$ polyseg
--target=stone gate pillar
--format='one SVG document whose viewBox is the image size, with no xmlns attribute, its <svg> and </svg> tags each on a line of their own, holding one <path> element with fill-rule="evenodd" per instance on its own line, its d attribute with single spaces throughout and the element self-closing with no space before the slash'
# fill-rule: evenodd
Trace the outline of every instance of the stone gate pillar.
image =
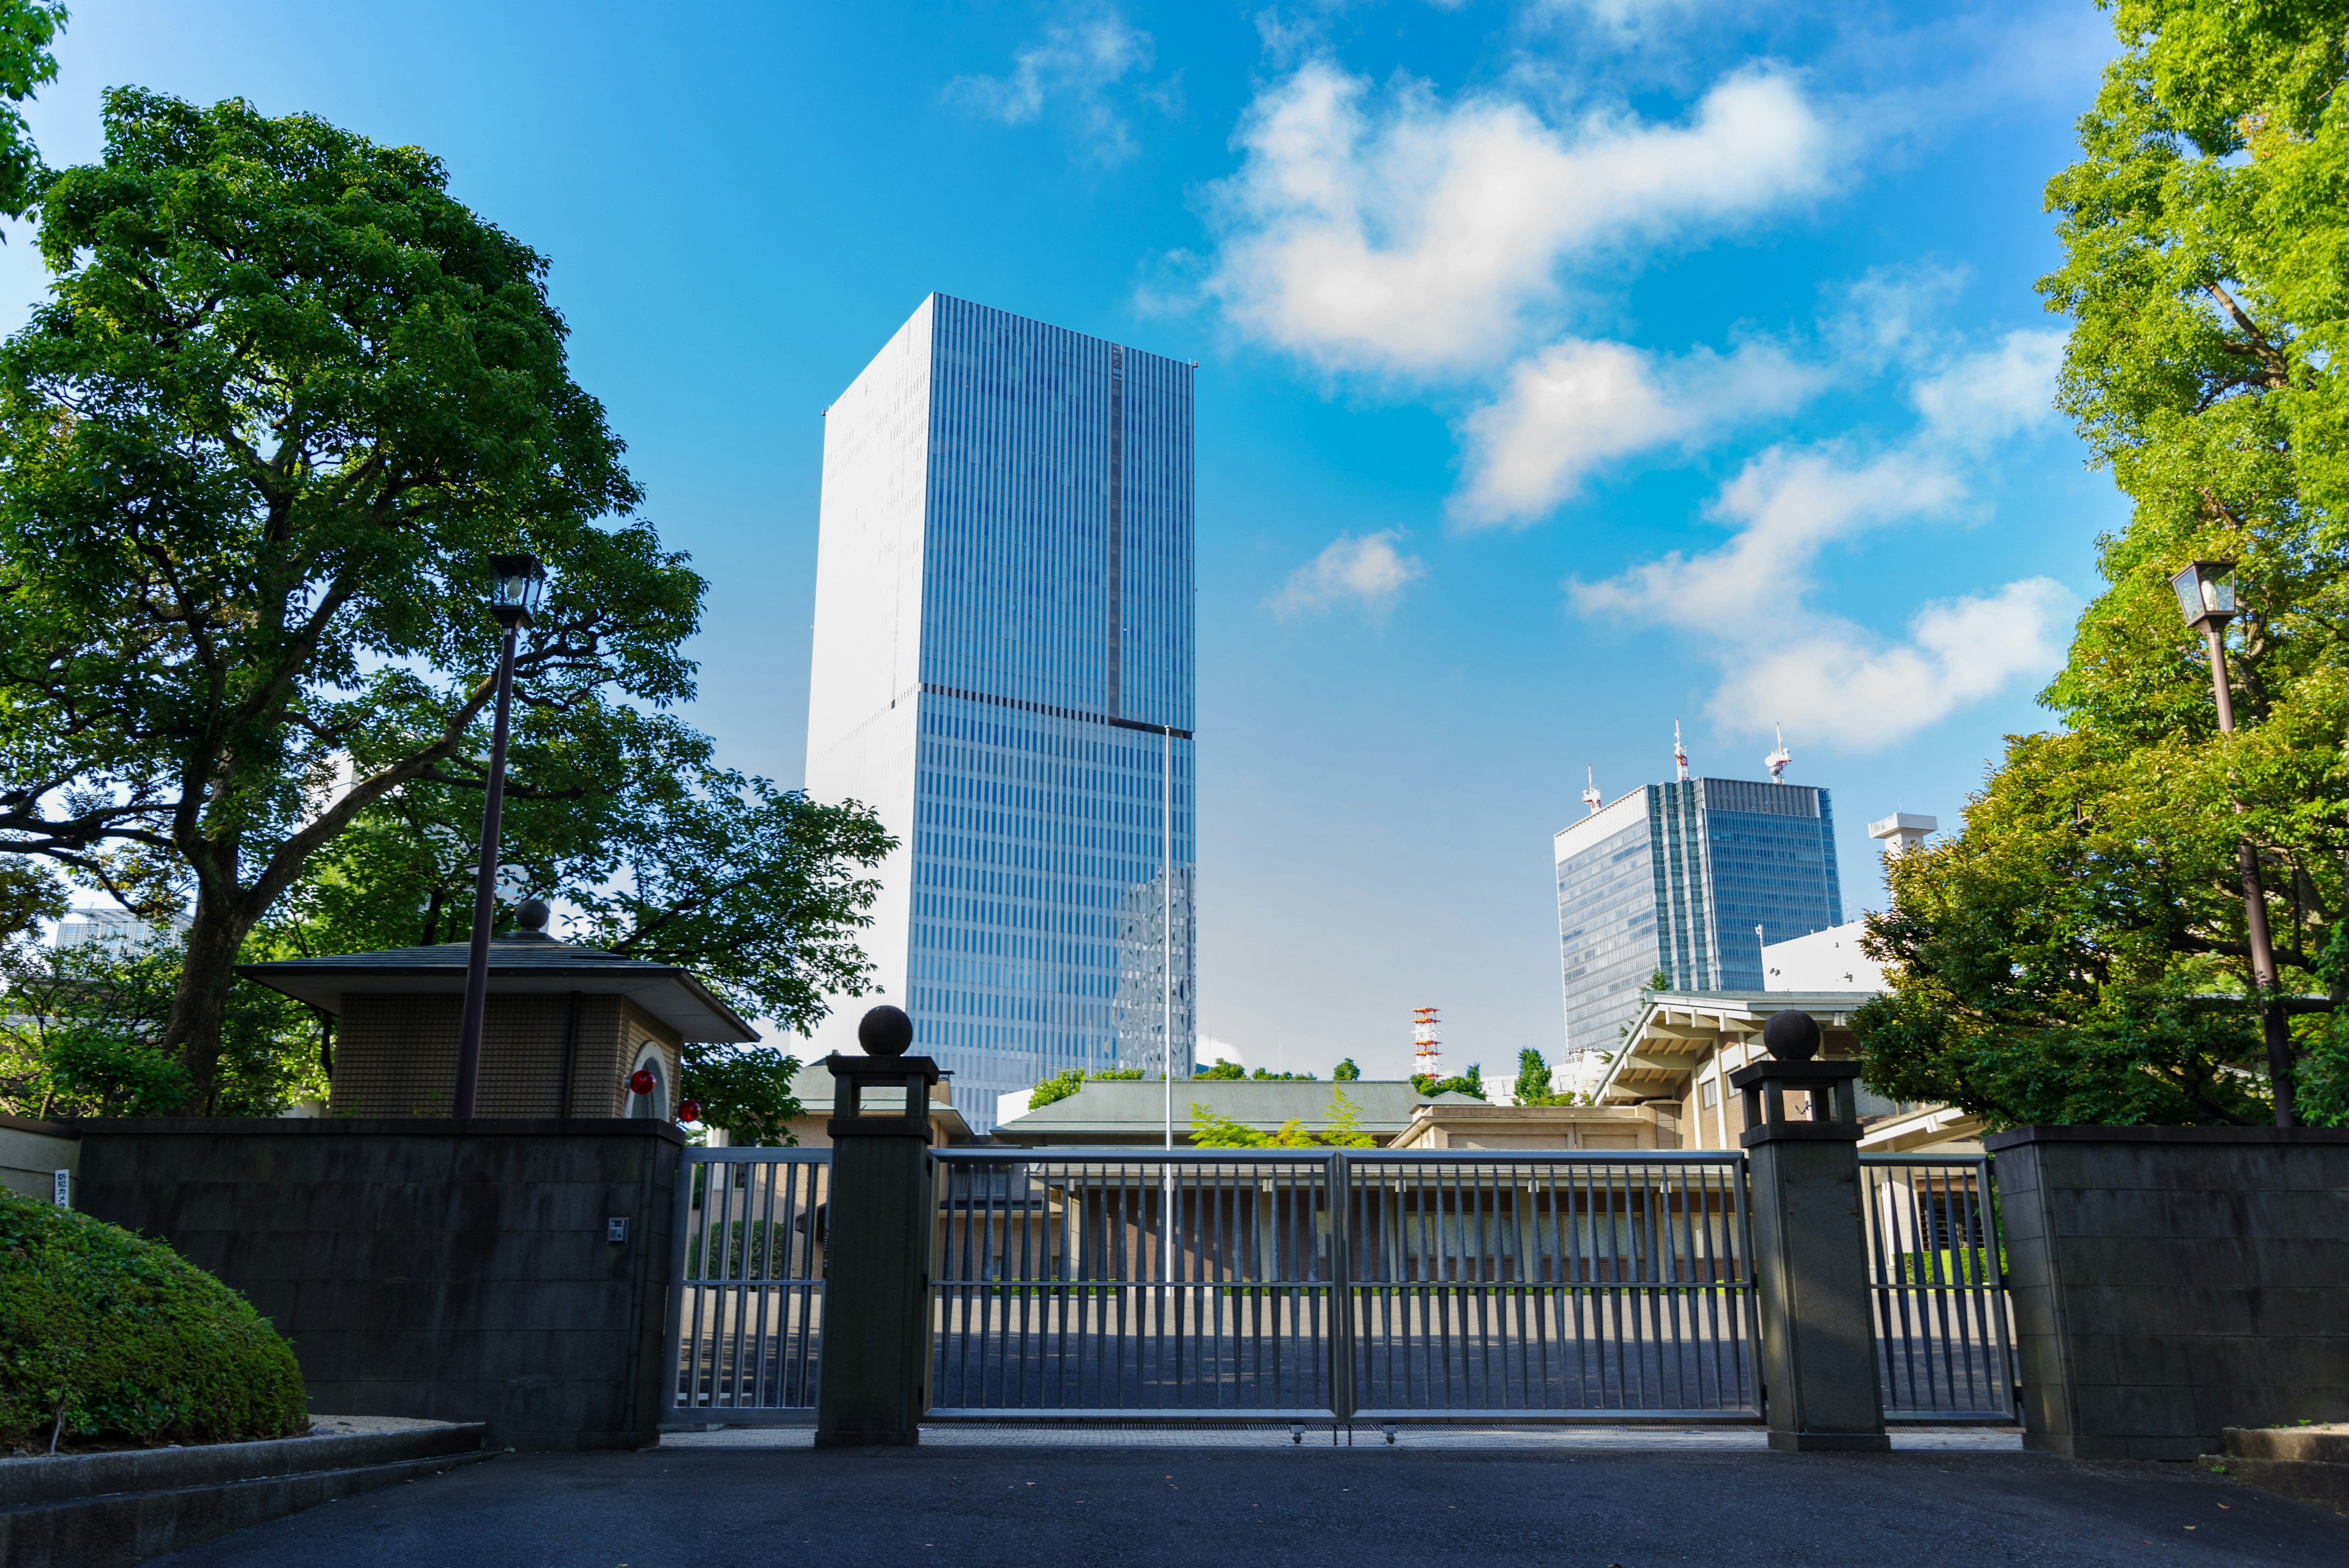
<svg viewBox="0 0 2349 1568">
<path fill-rule="evenodd" d="M 896 1008 L 874 1008 L 860 1024 L 860 1039 L 872 1056 L 830 1055 L 824 1064 L 836 1084 L 835 1108 L 826 1130 L 833 1144 L 825 1242 L 825 1287 L 815 1442 L 817 1448 L 917 1445 L 919 1418 L 926 1407 L 930 1345 L 929 1270 L 936 1212 L 934 1162 L 930 1154 L 929 1089 L 941 1076 L 932 1058 L 901 1055 L 911 1037 L 911 1023 Z"/>
<path fill-rule="evenodd" d="M 1861 1136 L 1855 1103 L 1857 1062 L 1816 1060 L 1819 1026 L 1806 1013 L 1787 1009 L 1766 1022 L 1763 1040 L 1771 1056 L 1731 1074 L 1731 1084 L 1744 1095 L 1750 1187 L 1770 1446 L 1787 1451 L 1889 1451 L 1873 1331 L 1857 1144 Z M 1789 1119 L 1785 1101 L 1790 1091 L 1808 1098 L 1807 1119 Z"/>
</svg>

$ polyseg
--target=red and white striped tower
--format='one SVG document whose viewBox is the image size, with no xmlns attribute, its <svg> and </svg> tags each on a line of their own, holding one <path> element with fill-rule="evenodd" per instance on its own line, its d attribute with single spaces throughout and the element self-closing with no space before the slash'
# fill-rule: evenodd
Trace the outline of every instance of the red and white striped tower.
<svg viewBox="0 0 2349 1568">
<path fill-rule="evenodd" d="M 1431 1005 L 1414 1009 L 1414 1075 L 1440 1076 L 1440 1042 L 1437 1037 L 1438 1010 Z"/>
</svg>

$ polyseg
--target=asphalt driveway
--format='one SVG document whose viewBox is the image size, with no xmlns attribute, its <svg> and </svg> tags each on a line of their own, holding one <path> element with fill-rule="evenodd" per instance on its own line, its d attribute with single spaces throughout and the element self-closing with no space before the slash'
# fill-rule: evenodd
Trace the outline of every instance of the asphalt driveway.
<svg viewBox="0 0 2349 1568">
<path fill-rule="evenodd" d="M 1404 1447 L 1180 1449 L 962 1446 L 831 1454 L 799 1449 L 666 1449 L 634 1454 L 508 1456 L 274 1521 L 159 1561 L 182 1568 L 745 1568 L 883 1564 L 1324 1565 L 1519 1563 L 1662 1568 L 1666 1565 L 2116 1563 L 2349 1564 L 2349 1519 L 2239 1487 L 2189 1466 L 2091 1465 L 2018 1453 L 1905 1452 L 1881 1456 L 1802 1456 L 1752 1452 L 1420 1449 Z"/>
</svg>

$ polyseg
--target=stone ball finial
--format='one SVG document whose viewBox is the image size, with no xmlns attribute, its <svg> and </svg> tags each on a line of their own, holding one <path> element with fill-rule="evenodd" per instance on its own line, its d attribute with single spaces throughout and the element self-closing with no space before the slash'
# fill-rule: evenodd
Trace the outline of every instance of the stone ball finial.
<svg viewBox="0 0 2349 1568">
<path fill-rule="evenodd" d="M 547 903 L 535 898 L 528 898 L 521 901 L 514 909 L 514 918 L 517 927 L 523 931 L 543 935 L 551 917 L 551 909 Z"/>
<path fill-rule="evenodd" d="M 857 1031 L 858 1042 L 870 1056 L 885 1058 L 903 1055 L 912 1044 L 914 1032 L 912 1021 L 906 1012 L 894 1005 L 884 1003 L 870 1009 L 860 1021 Z"/>
<path fill-rule="evenodd" d="M 1807 1061 L 1816 1055 L 1821 1043 L 1821 1033 L 1818 1023 L 1806 1012 L 1787 1008 L 1774 1014 L 1764 1023 L 1763 1037 L 1764 1047 L 1773 1058 L 1785 1061 Z"/>
</svg>

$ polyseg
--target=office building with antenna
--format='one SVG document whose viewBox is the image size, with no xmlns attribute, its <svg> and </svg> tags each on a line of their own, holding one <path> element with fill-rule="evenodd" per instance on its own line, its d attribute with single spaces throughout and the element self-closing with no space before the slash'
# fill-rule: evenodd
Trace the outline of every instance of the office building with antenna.
<svg viewBox="0 0 2349 1568">
<path fill-rule="evenodd" d="M 1065 1069 L 1128 1066 L 1188 1077 L 1194 1058 L 1193 366 L 941 295 L 931 295 L 826 413 L 806 779 L 812 797 L 869 805 L 899 843 L 880 868 L 872 924 L 860 937 L 880 996 L 911 1013 L 918 1050 L 955 1074 L 956 1101 L 978 1132 L 992 1127 L 997 1097 Z M 837 998 L 812 1048 L 849 1050 L 867 998 Z"/>
<path fill-rule="evenodd" d="M 1566 1049 L 1612 1051 L 1652 977 L 1661 971 L 1674 991 L 1764 991 L 1763 947 L 1843 923 L 1830 796 L 1826 789 L 1783 783 L 1791 758 L 1782 736 L 1766 762 L 1771 782 L 1692 776 L 1677 722 L 1674 727 L 1674 779 L 1642 786 L 1606 804 L 1594 786 L 1584 794 L 1589 815 L 1554 836 Z"/>
</svg>

